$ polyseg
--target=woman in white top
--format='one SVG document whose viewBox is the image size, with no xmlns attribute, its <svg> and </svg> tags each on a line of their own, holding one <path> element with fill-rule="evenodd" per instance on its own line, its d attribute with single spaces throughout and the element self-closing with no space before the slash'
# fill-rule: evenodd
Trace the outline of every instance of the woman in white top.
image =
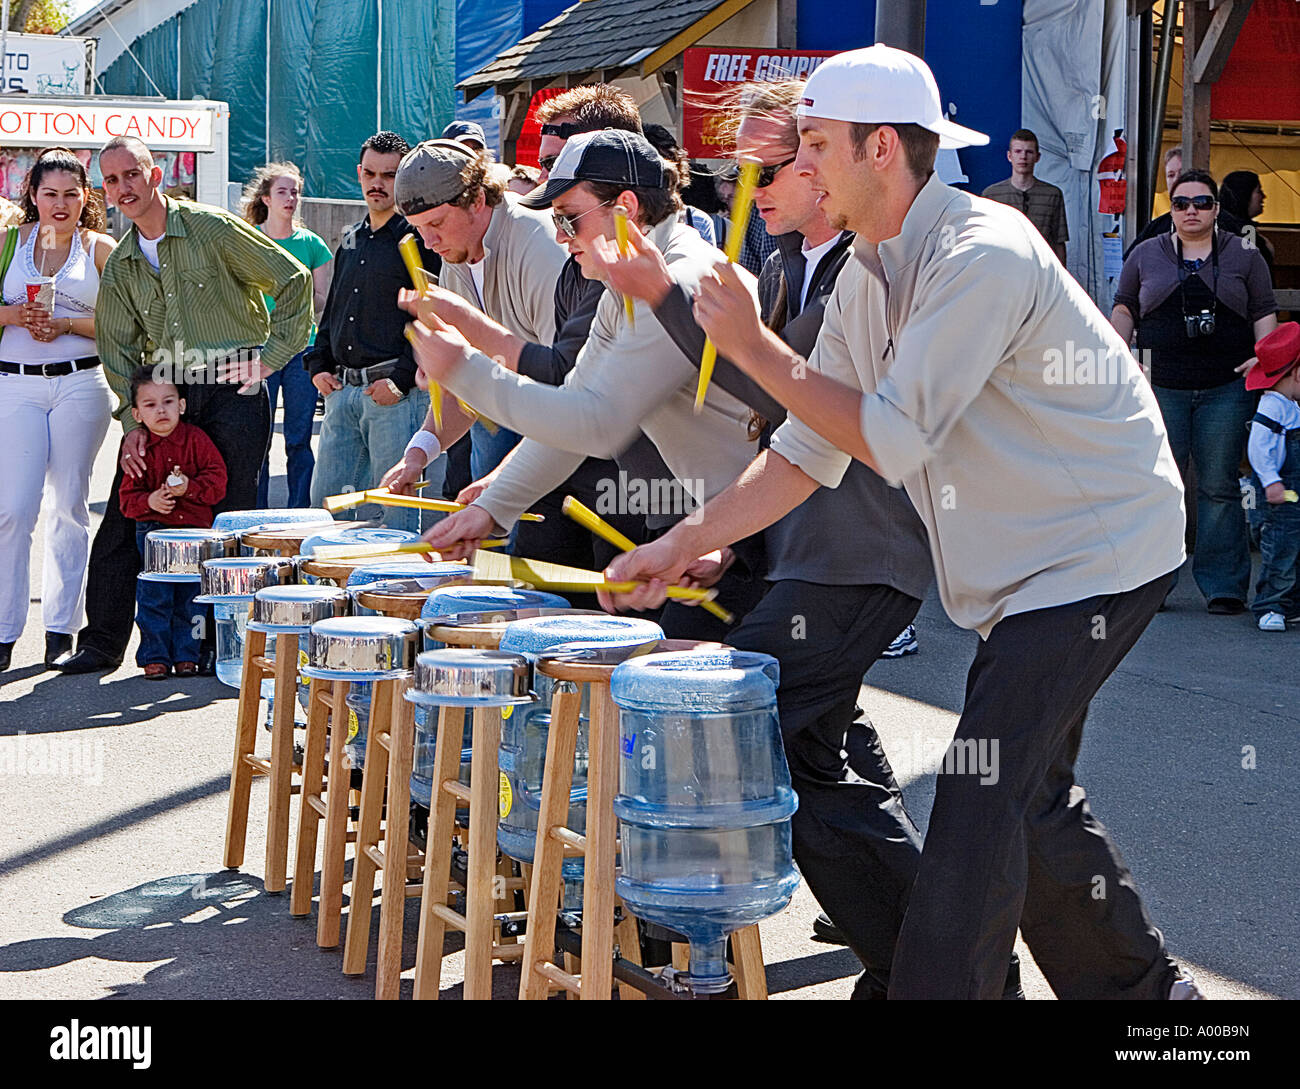
<svg viewBox="0 0 1300 1089">
<path fill-rule="evenodd" d="M 24 223 L 0 233 L 0 253 L 10 254 L 7 267 L 1 257 L 3 299 L 0 308 L 0 433 L 4 443 L 7 480 L 0 490 L 0 671 L 9 667 L 13 646 L 24 628 L 28 607 L 31 540 L 47 480 L 55 500 L 47 518 L 42 600 L 47 667 L 72 645 L 72 634 L 81 627 L 90 536 L 88 493 L 93 460 L 106 434 L 114 401 L 96 356 L 94 314 L 100 274 L 115 242 L 103 233 L 104 211 L 81 162 L 66 148 L 41 151 L 29 175 L 22 200 Z"/>
</svg>

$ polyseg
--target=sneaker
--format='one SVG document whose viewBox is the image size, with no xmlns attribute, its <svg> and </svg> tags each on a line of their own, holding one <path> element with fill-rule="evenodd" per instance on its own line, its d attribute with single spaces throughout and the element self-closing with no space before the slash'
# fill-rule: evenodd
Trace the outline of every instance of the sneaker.
<svg viewBox="0 0 1300 1089">
<path fill-rule="evenodd" d="M 1179 977 L 1172 985 L 1168 996 L 1168 1000 L 1204 1000 L 1205 996 L 1190 977 Z"/>
<path fill-rule="evenodd" d="M 844 934 L 832 921 L 826 913 L 822 912 L 815 917 L 812 925 L 813 933 L 813 940 L 838 945 L 847 945 L 847 939 Z"/>
<path fill-rule="evenodd" d="M 1273 632 L 1285 632 L 1286 628 L 1286 621 L 1283 615 L 1277 612 L 1269 612 L 1260 617 L 1258 621 L 1258 627 L 1260 631 Z"/>
<path fill-rule="evenodd" d="M 909 624 L 890 644 L 879 656 L 883 659 L 899 658 L 919 652 L 919 644 L 916 635 L 914 625 Z"/>
<path fill-rule="evenodd" d="M 171 668 L 168 664 L 162 663 L 151 663 L 143 666 L 143 678 L 147 680 L 162 680 L 167 678 L 171 672 Z"/>
</svg>

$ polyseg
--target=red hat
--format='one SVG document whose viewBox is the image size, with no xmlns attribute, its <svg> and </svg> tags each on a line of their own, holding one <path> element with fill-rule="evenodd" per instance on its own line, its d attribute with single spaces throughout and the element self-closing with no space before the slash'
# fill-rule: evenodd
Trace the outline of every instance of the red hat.
<svg viewBox="0 0 1300 1089">
<path fill-rule="evenodd" d="M 1300 325 L 1295 322 L 1286 322 L 1281 324 L 1273 331 L 1257 342 L 1256 347 L 1257 362 L 1246 375 L 1246 390 L 1270 389 L 1300 361 Z"/>
</svg>

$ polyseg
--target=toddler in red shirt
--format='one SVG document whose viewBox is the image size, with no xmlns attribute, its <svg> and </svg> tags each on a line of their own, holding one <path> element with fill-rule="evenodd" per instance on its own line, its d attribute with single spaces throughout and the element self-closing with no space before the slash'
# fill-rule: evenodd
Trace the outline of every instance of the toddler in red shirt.
<svg viewBox="0 0 1300 1089">
<path fill-rule="evenodd" d="M 145 470 L 141 477 L 124 476 L 118 497 L 122 514 L 136 521 L 137 545 L 143 557 L 146 534 L 160 528 L 211 527 L 213 506 L 226 496 L 227 478 L 226 464 L 208 436 L 197 426 L 180 421 L 186 405 L 174 383 L 155 380 L 154 368 L 140 367 L 129 381 L 133 418 L 150 432 L 144 450 Z M 174 668 L 177 676 L 197 675 L 202 611 L 192 605 L 200 587 L 194 582 L 168 583 L 140 579 L 137 584 L 137 623 L 141 633 L 136 659 L 147 679 L 165 679 Z"/>
</svg>

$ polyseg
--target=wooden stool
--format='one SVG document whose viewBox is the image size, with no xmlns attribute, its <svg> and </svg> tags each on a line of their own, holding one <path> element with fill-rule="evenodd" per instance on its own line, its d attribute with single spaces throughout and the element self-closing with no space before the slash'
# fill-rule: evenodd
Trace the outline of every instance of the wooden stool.
<svg viewBox="0 0 1300 1089">
<path fill-rule="evenodd" d="M 501 708 L 477 707 L 473 710 L 471 784 L 467 790 L 459 780 L 464 706 L 442 706 L 439 715 L 417 949 L 414 998 L 438 999 L 446 928 L 465 932 L 464 999 L 471 1000 L 490 999 L 492 960 L 517 961 L 526 947 L 514 942 L 498 942 L 494 935 L 494 909 L 519 883 L 510 878 L 497 881 L 497 827 L 499 787 L 498 751 L 500 742 Z M 426 624 L 427 636 L 452 648 L 496 650 L 508 624 L 523 615 L 541 615 L 538 609 L 462 615 L 445 623 Z M 467 880 L 463 915 L 447 907 L 457 800 L 469 804 Z"/>
<path fill-rule="evenodd" d="M 418 850 L 412 858 L 409 834 L 410 780 L 414 751 L 414 705 L 402 698 L 407 681 L 378 683 L 373 690 L 358 829 L 365 846 L 358 848 L 358 860 L 364 851 L 382 870 L 376 997 L 380 999 L 395 999 L 399 996 L 405 899 L 420 894 L 420 884 L 407 885 L 413 868 L 418 879 L 422 858 Z M 373 905 L 359 901 L 356 867 L 344 955 L 344 973 L 363 973 L 368 949 Z M 429 590 L 394 593 L 361 589 L 354 591 L 356 603 L 383 615 L 413 621 L 418 619 Z M 387 751 L 387 792 L 373 788 L 367 796 L 365 782 L 380 782 L 379 774 L 371 775 L 372 750 L 378 760 L 378 746 Z M 381 835 L 378 827 L 381 809 L 387 807 Z M 377 700 L 388 705 L 376 716 Z M 391 694 L 385 698 L 380 688 L 387 685 Z"/>
<path fill-rule="evenodd" d="M 590 649 L 543 654 L 535 670 L 557 681 L 546 750 L 520 998 L 545 1000 L 552 985 L 584 999 L 610 999 L 613 976 L 613 954 L 640 965 L 637 922 L 615 893 L 617 825 L 612 804 L 618 788 L 619 712 L 610 695 L 610 679 L 618 663 L 634 655 L 692 650 L 720 646 L 709 642 L 665 639 L 650 647 Z M 554 962 L 556 914 L 562 888 L 562 865 L 567 853 L 584 856 L 580 976 Z M 583 683 L 590 687 L 589 706 L 586 835 L 579 834 L 567 827 Z M 758 926 L 750 926 L 731 936 L 739 998 L 767 998 Z M 673 945 L 674 967 L 685 967 L 686 946 Z M 620 998 L 642 999 L 644 994 L 620 984 Z M 616 905 L 623 918 L 615 925 Z"/>
<path fill-rule="evenodd" d="M 242 864 L 252 775 L 258 773 L 270 775 L 265 890 L 274 893 L 284 891 L 287 867 L 290 799 L 292 794 L 293 739 L 300 636 L 316 621 L 344 613 L 350 607 L 346 593 L 336 588 L 277 585 L 256 591 L 246 629 L 227 826 L 225 865 L 232 868 Z M 274 678 L 275 709 L 272 718 L 272 748 L 269 762 L 254 755 L 261 682 L 268 675 Z M 266 658 L 266 635 L 277 635 L 276 657 L 273 661 Z"/>
</svg>

